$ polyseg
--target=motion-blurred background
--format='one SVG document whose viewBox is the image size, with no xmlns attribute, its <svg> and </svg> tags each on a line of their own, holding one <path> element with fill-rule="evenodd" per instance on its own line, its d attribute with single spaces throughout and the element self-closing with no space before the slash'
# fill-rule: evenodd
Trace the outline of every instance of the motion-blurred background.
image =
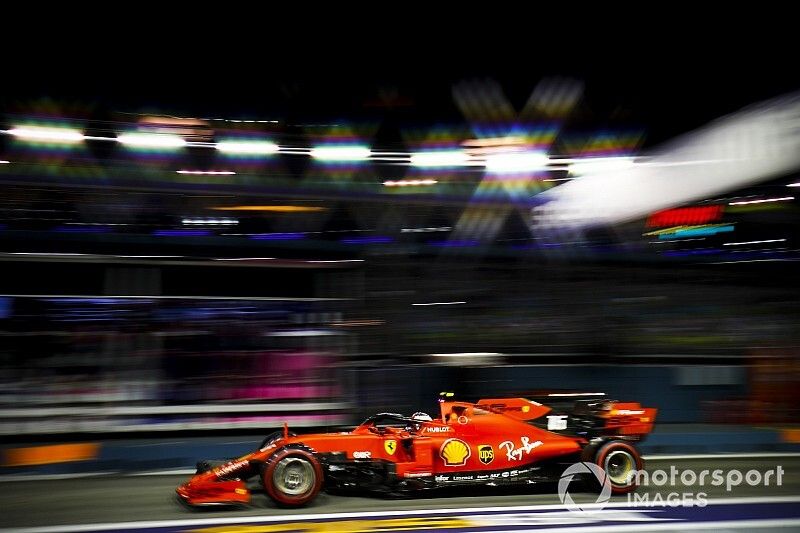
<svg viewBox="0 0 800 533">
<path fill-rule="evenodd" d="M 791 74 L 757 69 L 744 84 L 740 72 L 722 69 L 690 89 L 669 67 L 637 74 L 620 67 L 555 75 L 492 70 L 492 75 L 448 74 L 266 76 L 261 82 L 230 72 L 188 73 L 180 84 L 159 86 L 157 74 L 104 80 L 101 72 L 77 85 L 68 82 L 71 65 L 55 63 L 48 83 L 21 79 L 3 93 L 0 122 L 0 433 L 7 446 L 1 472 L 163 468 L 190 465 L 197 454 L 189 448 L 130 448 L 120 457 L 107 450 L 126 439 L 174 440 L 175 435 L 214 438 L 211 453 L 226 454 L 225 442 L 264 434 L 286 421 L 295 429 L 346 426 L 373 412 L 432 410 L 437 392 L 449 389 L 466 398 L 503 394 L 595 392 L 660 408 L 658 425 L 646 451 L 739 451 L 795 449 L 800 365 L 800 294 L 797 283 L 798 161 L 796 81 Z M 103 446 L 41 456 L 31 444 L 105 441 Z"/>
</svg>

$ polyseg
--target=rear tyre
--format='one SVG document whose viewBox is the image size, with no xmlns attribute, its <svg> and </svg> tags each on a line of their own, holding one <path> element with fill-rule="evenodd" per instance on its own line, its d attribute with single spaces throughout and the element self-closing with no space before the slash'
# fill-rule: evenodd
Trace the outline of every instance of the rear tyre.
<svg viewBox="0 0 800 533">
<path fill-rule="evenodd" d="M 630 443 L 623 441 L 610 441 L 599 448 L 596 453 L 594 461 L 605 472 L 614 494 L 622 494 L 634 491 L 637 487 L 635 472 L 643 469 L 643 461 L 637 449 Z"/>
<path fill-rule="evenodd" d="M 261 476 L 263 485 L 268 495 L 279 505 L 285 507 L 297 507 L 305 505 L 315 498 L 323 486 L 323 472 L 320 463 L 310 450 L 303 448 L 283 448 L 274 453 L 265 464 Z"/>
</svg>

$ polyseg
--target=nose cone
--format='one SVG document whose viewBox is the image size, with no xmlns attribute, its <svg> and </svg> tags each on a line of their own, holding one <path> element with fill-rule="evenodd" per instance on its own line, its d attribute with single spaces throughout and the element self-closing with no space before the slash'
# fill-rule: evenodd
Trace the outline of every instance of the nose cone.
<svg viewBox="0 0 800 533">
<path fill-rule="evenodd" d="M 237 481 L 210 482 L 204 481 L 190 481 L 176 488 L 176 492 L 181 501 L 191 506 L 216 505 L 224 505 L 245 504 L 249 502 L 250 494 L 243 482 Z"/>
<path fill-rule="evenodd" d="M 188 502 L 190 498 L 190 494 L 189 483 L 186 483 L 176 488 L 176 493 L 183 501 Z"/>
</svg>

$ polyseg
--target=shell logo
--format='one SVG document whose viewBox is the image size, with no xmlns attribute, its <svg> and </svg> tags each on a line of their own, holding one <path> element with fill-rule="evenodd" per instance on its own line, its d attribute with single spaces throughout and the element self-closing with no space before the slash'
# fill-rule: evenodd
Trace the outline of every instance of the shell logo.
<svg viewBox="0 0 800 533">
<path fill-rule="evenodd" d="M 440 457 L 443 459 L 445 466 L 464 466 L 471 455 L 471 450 L 465 442 L 459 439 L 452 438 L 445 441 L 440 448 Z"/>
</svg>

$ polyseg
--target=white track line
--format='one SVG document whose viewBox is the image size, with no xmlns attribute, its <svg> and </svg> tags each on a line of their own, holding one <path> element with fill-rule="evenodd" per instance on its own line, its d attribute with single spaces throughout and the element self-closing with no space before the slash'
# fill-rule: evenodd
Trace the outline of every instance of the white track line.
<svg viewBox="0 0 800 533">
<path fill-rule="evenodd" d="M 164 470 L 160 470 L 141 472 L 137 472 L 126 474 L 124 475 L 133 477 L 156 476 L 186 475 L 192 475 L 196 473 L 196 468 L 183 468 L 185 469 Z"/>
<path fill-rule="evenodd" d="M 0 483 L 5 482 L 30 481 L 45 481 L 88 478 L 107 476 L 118 474 L 120 473 L 117 471 L 97 471 L 99 472 L 77 473 L 53 474 L 33 474 L 29 475 L 23 474 L 16 474 L 0 475 Z"/>
<path fill-rule="evenodd" d="M 704 522 L 690 522 L 686 521 L 648 525 L 640 523 L 631 525 L 597 526 L 578 525 L 559 528 L 550 528 L 544 530 L 549 533 L 607 533 L 621 532 L 674 531 L 705 530 L 723 531 L 728 529 L 777 528 L 796 527 L 800 526 L 800 519 L 762 519 L 758 520 L 726 521 Z M 529 529 L 490 530 L 497 533 L 529 533 L 535 530 Z"/>
<path fill-rule="evenodd" d="M 474 507 L 466 508 L 418 509 L 337 513 L 269 515 L 262 515 L 214 518 L 125 522 L 50 526 L 8 529 L 0 529 L 3 533 L 77 533 L 102 530 L 159 528 L 170 527 L 186 527 L 273 522 L 286 522 L 385 517 L 453 514 L 458 516 L 477 515 L 485 513 L 557 510 L 567 512 L 562 504 L 550 505 Z M 800 503 L 800 495 L 790 496 L 707 499 L 708 505 L 737 504 L 785 503 L 795 502 Z M 633 507 L 629 502 L 610 502 L 605 504 L 593 504 L 581 505 L 584 510 Z M 689 522 L 673 522 L 664 526 L 671 525 L 673 529 L 683 529 L 696 524 Z M 771 525 L 780 524 L 788 524 L 790 520 L 763 520 Z M 638 522 L 633 530 L 642 530 L 642 524 Z M 614 526 L 607 531 L 619 531 L 621 526 Z M 566 529 L 562 531 L 575 531 L 575 529 Z M 745 523 L 733 521 L 732 524 Z M 582 529 L 586 531 L 595 531 L 592 529 Z"/>
</svg>

